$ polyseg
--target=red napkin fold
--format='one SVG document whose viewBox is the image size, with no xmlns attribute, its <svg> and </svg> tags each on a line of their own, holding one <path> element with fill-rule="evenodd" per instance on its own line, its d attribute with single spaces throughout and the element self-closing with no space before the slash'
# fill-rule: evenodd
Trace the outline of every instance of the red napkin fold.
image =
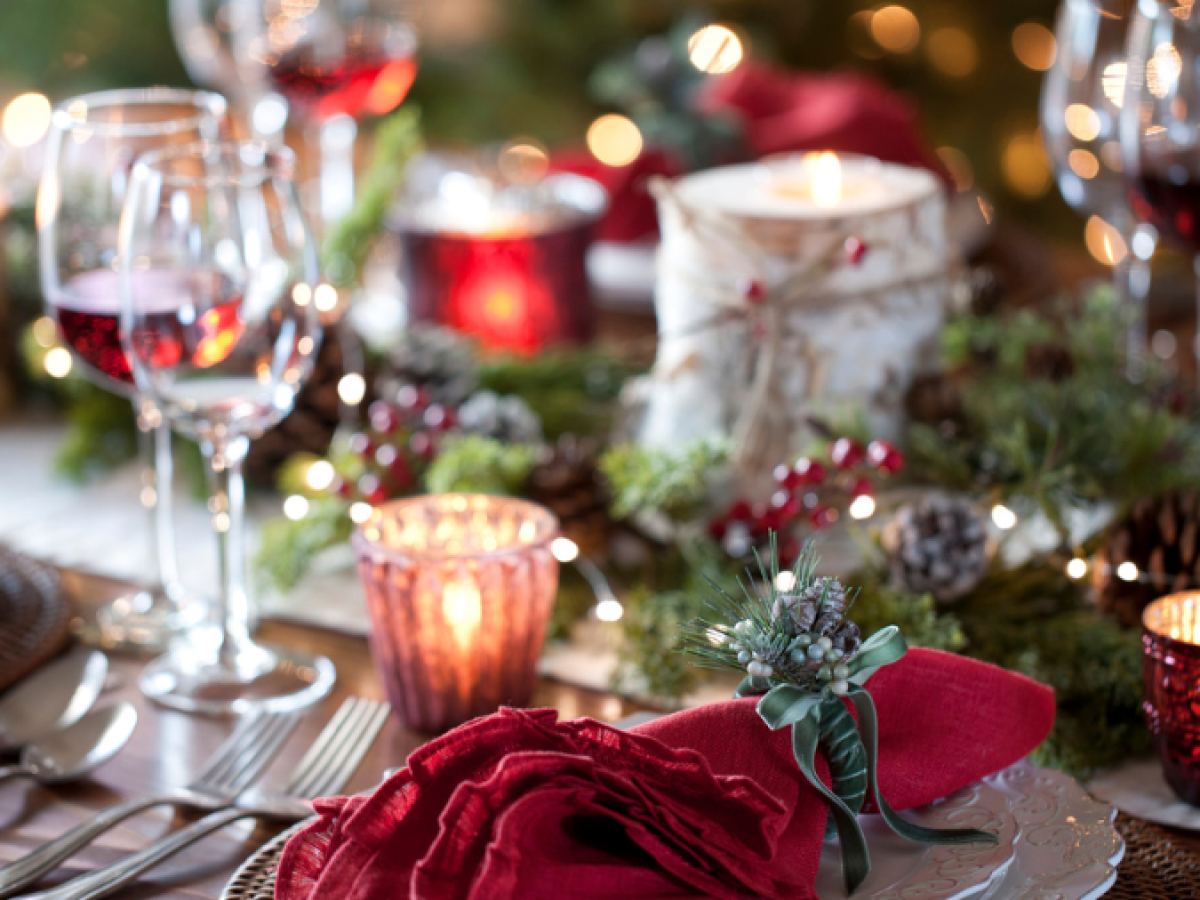
<svg viewBox="0 0 1200 900">
<path fill-rule="evenodd" d="M 749 698 L 683 711 L 625 733 L 591 720 L 558 722 L 552 710 L 505 710 L 457 728 L 412 754 L 406 767 L 370 796 L 317 801 L 318 819 L 287 844 L 278 875 L 275 900 L 448 900 L 601 898 L 812 898 L 827 810 L 796 767 L 788 730 L 769 732 Z M 878 710 L 880 732 L 879 781 L 886 798 L 897 810 L 923 805 L 1020 760 L 1043 740 L 1054 721 L 1053 691 L 1020 675 L 962 657 L 918 648 L 867 682 Z"/>
<path fill-rule="evenodd" d="M 748 150 L 756 157 L 795 151 L 828 150 L 872 156 L 885 161 L 931 169 L 948 182 L 943 164 L 922 140 L 915 110 L 903 97 L 870 76 L 852 71 L 828 73 L 797 72 L 746 62 L 731 73 L 707 79 L 695 102 L 699 112 L 733 115 L 741 121 Z M 628 166 L 614 167 L 601 164 L 583 148 L 554 153 L 552 167 L 557 171 L 570 171 L 598 180 L 610 194 L 610 209 L 598 226 L 598 240 L 625 243 L 651 238 L 657 234 L 656 206 L 645 185 L 652 175 L 677 176 L 685 172 L 680 162 L 659 148 L 650 147 Z"/>
</svg>

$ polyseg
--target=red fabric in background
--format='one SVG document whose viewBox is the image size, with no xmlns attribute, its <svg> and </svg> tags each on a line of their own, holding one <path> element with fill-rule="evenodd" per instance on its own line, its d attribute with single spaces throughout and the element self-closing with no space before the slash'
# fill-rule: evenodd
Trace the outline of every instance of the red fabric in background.
<svg viewBox="0 0 1200 900">
<path fill-rule="evenodd" d="M 788 729 L 770 733 L 748 698 L 677 713 L 624 733 L 589 720 L 557 722 L 554 712 L 507 710 L 469 723 L 417 750 L 406 768 L 368 797 L 318 801 L 320 819 L 288 843 L 279 871 L 276 900 L 422 900 L 508 898 L 555 900 L 574 898 L 812 898 L 826 809 L 795 767 Z M 937 651 L 914 650 L 869 680 L 880 718 L 879 778 L 886 797 L 898 810 L 927 803 L 1023 758 L 1046 737 L 1054 718 L 1054 699 L 1050 688 L 993 666 Z"/>
<path fill-rule="evenodd" d="M 889 162 L 931 169 L 949 183 L 943 165 L 921 138 L 914 108 L 901 96 L 870 76 L 858 72 L 802 73 L 746 62 L 727 75 L 708 78 L 696 100 L 700 111 L 735 116 L 742 124 L 748 148 L 755 157 L 813 150 L 829 150 L 873 156 Z M 655 204 L 645 187 L 649 177 L 657 175 L 672 177 L 683 174 L 683 165 L 659 148 L 649 148 L 629 166 L 613 167 L 600 164 L 586 149 L 574 148 L 554 153 L 551 169 L 578 173 L 599 181 L 610 194 L 610 209 L 599 225 L 598 240 L 623 243 L 652 239 L 658 234 Z"/>
</svg>

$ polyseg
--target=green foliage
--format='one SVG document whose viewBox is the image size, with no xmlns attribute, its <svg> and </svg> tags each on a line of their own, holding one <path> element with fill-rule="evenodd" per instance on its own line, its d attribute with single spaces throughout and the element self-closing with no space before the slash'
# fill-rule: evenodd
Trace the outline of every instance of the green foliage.
<svg viewBox="0 0 1200 900">
<path fill-rule="evenodd" d="M 286 593 L 308 572 L 314 556 L 321 551 L 348 541 L 354 527 L 347 513 L 347 505 L 339 499 L 326 497 L 311 500 L 308 513 L 302 520 L 294 521 L 282 517 L 271 520 L 264 525 L 260 547 L 255 559 L 254 567 L 259 576 L 265 578 L 278 591 Z"/>
<path fill-rule="evenodd" d="M 626 380 L 636 372 L 635 368 L 600 350 L 565 350 L 528 357 L 507 356 L 484 361 L 479 372 L 480 386 L 501 395 L 520 396 L 540 416 L 546 440 L 552 441 L 564 434 L 583 436 L 605 436 L 610 431 L 615 403 Z"/>
<path fill-rule="evenodd" d="M 1151 370 L 1140 384 L 1127 380 L 1119 347 L 1125 324 L 1108 290 L 1100 290 L 1087 297 L 1081 309 L 1062 309 L 1047 313 L 1025 309 L 1010 317 L 964 317 L 945 329 L 945 350 L 961 392 L 963 413 L 960 432 L 949 439 L 929 425 L 914 425 L 909 432 L 910 473 L 915 479 L 953 489 L 1008 498 L 1039 507 L 1058 526 L 1067 507 L 1100 500 L 1127 501 L 1200 482 L 1200 423 L 1190 411 L 1178 412 L 1179 400 L 1159 372 Z M 1059 361 L 1046 369 L 1045 357 Z"/>
<path fill-rule="evenodd" d="M 626 613 L 622 620 L 624 637 L 620 655 L 622 665 L 618 675 L 618 687 L 626 686 L 635 676 L 644 677 L 651 695 L 675 701 L 694 688 L 700 680 L 700 670 L 682 653 L 681 634 L 685 624 L 706 612 L 700 591 L 672 591 L 653 593 L 642 590 L 633 592 L 626 602 Z"/>
<path fill-rule="evenodd" d="M 1027 674 L 1054 687 L 1059 710 L 1054 730 L 1034 757 L 1040 762 L 1082 775 L 1148 750 L 1148 734 L 1141 715 L 1142 684 L 1140 635 L 1098 615 L 1086 600 L 1082 588 L 1054 566 L 1035 562 L 1013 570 L 994 569 L 974 592 L 953 607 L 968 641 L 966 654 Z"/>
<path fill-rule="evenodd" d="M 408 162 L 422 149 L 422 140 L 419 109 L 405 105 L 381 122 L 375 132 L 371 162 L 358 183 L 354 205 L 350 212 L 331 229 L 323 247 L 323 268 L 328 278 L 338 287 L 347 287 L 355 282 L 371 248 L 382 227 L 404 177 Z"/>
<path fill-rule="evenodd" d="M 519 493 L 537 461 L 538 448 L 522 444 L 507 444 L 497 440 L 476 435 L 465 435 L 451 439 L 442 447 L 426 473 L 426 487 L 432 493 L 450 493 L 454 492 L 511 495 Z"/>
<path fill-rule="evenodd" d="M 729 449 L 726 443 L 713 440 L 699 440 L 677 451 L 651 449 L 632 444 L 620 444 L 609 448 L 600 459 L 600 469 L 608 483 L 613 500 L 612 511 L 618 517 L 627 517 L 639 513 L 661 513 L 676 521 L 686 521 L 694 517 L 705 502 L 716 470 L 727 461 Z"/>
<path fill-rule="evenodd" d="M 968 644 L 958 619 L 951 613 L 940 612 L 932 595 L 915 595 L 895 590 L 864 573 L 855 577 L 856 583 L 861 583 L 861 588 L 851 611 L 852 617 L 866 635 L 873 634 L 888 625 L 897 625 L 910 645 L 955 652 L 961 651 Z"/>
</svg>

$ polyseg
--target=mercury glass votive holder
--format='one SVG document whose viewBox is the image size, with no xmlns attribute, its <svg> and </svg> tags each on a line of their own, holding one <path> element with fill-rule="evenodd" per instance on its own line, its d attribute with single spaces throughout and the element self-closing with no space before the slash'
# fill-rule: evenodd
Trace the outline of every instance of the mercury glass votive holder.
<svg viewBox="0 0 1200 900">
<path fill-rule="evenodd" d="M 1175 793 L 1187 803 L 1200 806 L 1200 630 L 1197 619 L 1200 609 L 1200 592 L 1185 592 L 1167 596 L 1151 603 L 1143 613 L 1144 687 L 1144 714 L 1160 759 L 1166 780 Z"/>
<path fill-rule="evenodd" d="M 557 519 L 548 509 L 514 498 L 461 494 L 422 496 L 383 504 L 353 536 L 372 626 L 369 644 L 392 705 L 407 728 L 435 733 L 497 710 L 501 705 L 525 706 L 531 701 L 536 683 L 536 664 L 542 650 L 557 587 L 558 564 L 549 547 L 560 531 Z"/>
</svg>

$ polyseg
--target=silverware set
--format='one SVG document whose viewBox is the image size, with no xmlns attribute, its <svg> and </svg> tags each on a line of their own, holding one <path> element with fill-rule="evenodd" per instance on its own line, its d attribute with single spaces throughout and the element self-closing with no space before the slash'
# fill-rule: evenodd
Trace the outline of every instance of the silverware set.
<svg viewBox="0 0 1200 900">
<path fill-rule="evenodd" d="M 383 702 L 351 697 L 345 700 L 298 763 L 283 788 L 276 792 L 263 789 L 257 783 L 284 747 L 300 721 L 300 713 L 266 713 L 245 718 L 189 784 L 159 795 L 135 799 L 112 807 L 0 869 L 0 899 L 20 895 L 84 847 L 126 819 L 151 808 L 165 805 L 204 812 L 208 815 L 112 865 L 81 875 L 49 890 L 22 895 L 40 900 L 89 900 L 107 896 L 190 845 L 237 820 L 252 818 L 294 823 L 310 816 L 312 799 L 342 792 L 383 728 L 391 708 Z M 136 723 L 136 713 L 128 703 L 86 713 L 104 683 L 107 665 L 75 659 L 46 674 L 48 666 L 26 680 L 41 680 L 39 692 L 20 685 L 0 699 L 0 740 L 5 748 L 23 747 L 18 765 L 0 768 L 0 780 L 23 775 L 47 784 L 76 779 L 113 756 L 126 743 Z M 74 719 L 64 709 L 26 710 L 27 701 L 41 691 L 44 700 L 53 685 L 57 706 L 73 706 Z M 60 684 L 73 675 L 86 703 Z M 36 737 L 31 734 L 33 718 L 50 730 Z"/>
</svg>

